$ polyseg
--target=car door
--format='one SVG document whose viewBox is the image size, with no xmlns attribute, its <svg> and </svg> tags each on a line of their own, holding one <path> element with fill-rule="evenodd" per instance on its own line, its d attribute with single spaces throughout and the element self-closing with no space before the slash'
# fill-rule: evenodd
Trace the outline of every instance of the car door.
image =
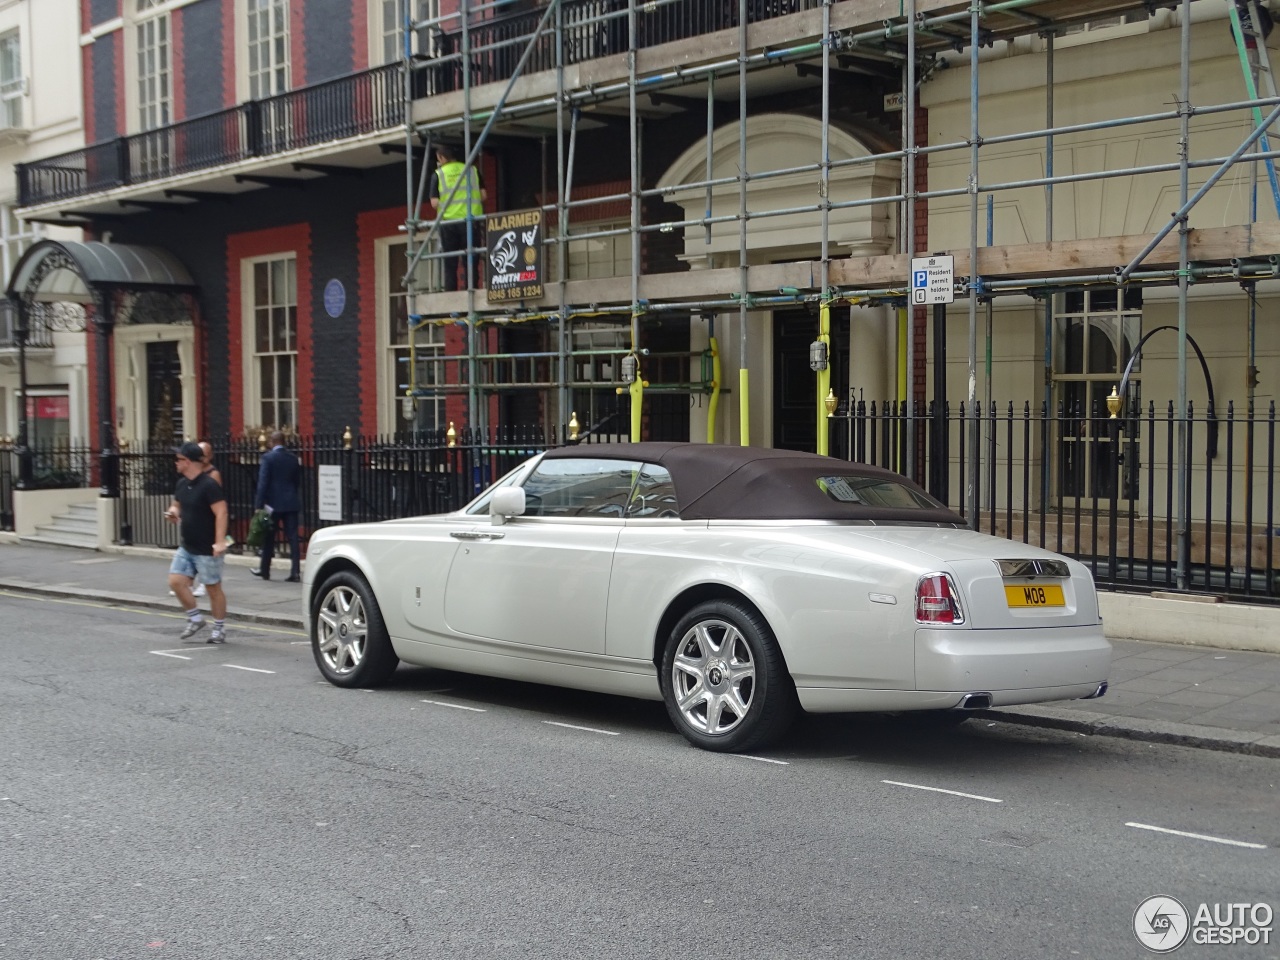
<svg viewBox="0 0 1280 960">
<path fill-rule="evenodd" d="M 450 631 L 463 635 L 531 647 L 587 653 L 604 653 L 606 614 L 614 552 L 623 526 L 623 515 L 641 465 L 619 459 L 585 459 L 543 460 L 525 482 L 526 513 L 501 525 L 470 523 L 452 532 L 460 544 L 452 563 L 445 592 L 445 620 Z"/>
</svg>

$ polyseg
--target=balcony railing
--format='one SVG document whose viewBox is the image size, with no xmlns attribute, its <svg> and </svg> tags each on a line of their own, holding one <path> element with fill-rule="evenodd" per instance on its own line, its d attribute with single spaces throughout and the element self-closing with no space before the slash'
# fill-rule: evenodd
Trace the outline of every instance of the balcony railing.
<svg viewBox="0 0 1280 960">
<path fill-rule="evenodd" d="M 404 122 L 403 65 L 397 62 L 151 130 L 98 143 L 67 153 L 17 165 L 19 206 L 29 207 L 149 182 L 397 127 Z M 563 63 L 575 64 L 628 50 L 629 18 L 626 0 L 568 0 L 561 10 Z M 537 10 L 478 21 L 469 27 L 470 85 L 508 80 L 537 27 L 542 13 Z M 637 10 L 637 45 L 643 49 L 738 26 L 739 3 L 722 0 L 691 0 L 687 2 L 651 4 Z M 457 30 L 435 31 L 422 41 L 434 56 L 414 69 L 412 88 L 413 99 L 462 88 L 461 34 Z M 758 22 L 822 5 L 818 0 L 746 0 L 747 21 Z M 554 69 L 557 61 L 556 32 L 550 27 L 538 35 L 524 74 Z"/>
<path fill-rule="evenodd" d="M 19 206 L 31 206 L 196 172 L 236 162 L 394 128 L 404 123 L 403 64 L 396 62 L 140 133 L 109 140 L 49 158 L 17 165 Z"/>
</svg>

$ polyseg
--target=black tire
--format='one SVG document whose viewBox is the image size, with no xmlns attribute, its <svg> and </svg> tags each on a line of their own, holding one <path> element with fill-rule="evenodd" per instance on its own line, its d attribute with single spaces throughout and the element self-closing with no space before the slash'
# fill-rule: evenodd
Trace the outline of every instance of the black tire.
<svg viewBox="0 0 1280 960">
<path fill-rule="evenodd" d="M 398 659 L 391 645 L 377 601 L 367 581 L 357 573 L 343 570 L 329 577 L 318 592 L 312 606 L 311 641 L 314 658 L 323 676 L 332 684 L 342 687 L 371 687 L 383 683 L 396 669 Z"/>
<path fill-rule="evenodd" d="M 780 739 L 793 721 L 798 707 L 793 684 L 773 633 L 761 615 L 739 601 L 725 600 L 700 603 L 679 620 L 668 638 L 660 669 L 660 682 L 665 704 L 674 725 L 693 745 L 717 752 L 736 752 L 766 746 Z"/>
</svg>

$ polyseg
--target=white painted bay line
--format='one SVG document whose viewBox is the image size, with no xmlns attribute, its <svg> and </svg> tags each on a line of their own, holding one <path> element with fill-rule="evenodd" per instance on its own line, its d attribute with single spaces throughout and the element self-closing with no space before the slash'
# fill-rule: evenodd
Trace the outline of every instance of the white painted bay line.
<svg viewBox="0 0 1280 960">
<path fill-rule="evenodd" d="M 189 660 L 192 658 L 186 654 L 204 650 L 212 650 L 213 646 L 190 646 L 184 648 L 160 650 L 153 650 L 148 652 L 156 655 L 165 656 L 180 659 Z"/>
<path fill-rule="evenodd" d="M 606 730 L 571 724 L 553 721 L 545 721 L 544 719 L 543 723 L 560 727 L 601 734 L 617 736 L 619 732 Z"/>
<path fill-rule="evenodd" d="M 781 765 L 789 765 L 789 762 L 770 758 L 750 755 L 737 755 L 743 758 L 763 762 Z"/>
<path fill-rule="evenodd" d="M 1265 844 L 1241 841 L 1166 828 L 1134 822 L 1126 822 L 1125 826 L 1184 837 L 1208 841 L 1228 845 L 1252 849 L 1268 849 Z"/>
<path fill-rule="evenodd" d="M 1001 799 L 993 798 L 940 788 L 903 782 L 888 780 L 881 780 L 882 783 L 935 792 L 994 803 L 1003 803 Z"/>
<path fill-rule="evenodd" d="M 426 699 L 424 699 L 420 702 L 447 707 L 474 712 L 488 712 L 483 708 L 479 708 L 465 705 Z"/>
<path fill-rule="evenodd" d="M 262 673 L 267 674 L 274 674 L 276 671 L 231 664 L 222 664 L 220 665 L 228 668 L 241 670 L 245 671 Z"/>
</svg>

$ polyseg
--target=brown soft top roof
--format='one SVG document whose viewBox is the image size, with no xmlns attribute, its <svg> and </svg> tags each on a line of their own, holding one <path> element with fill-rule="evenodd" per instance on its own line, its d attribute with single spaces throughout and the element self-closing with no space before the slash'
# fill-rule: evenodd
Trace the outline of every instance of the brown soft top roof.
<svg viewBox="0 0 1280 960">
<path fill-rule="evenodd" d="M 912 480 L 883 468 L 804 452 L 766 448 L 696 443 L 642 442 L 638 443 L 582 444 L 552 449 L 545 454 L 546 459 L 597 458 L 638 461 L 660 465 L 669 472 L 674 485 L 681 519 L 779 519 L 854 520 L 888 522 L 964 523 L 959 516 L 929 496 Z M 934 506 L 897 508 L 839 501 L 824 493 L 815 480 L 825 476 L 883 479 L 905 486 Z"/>
</svg>

